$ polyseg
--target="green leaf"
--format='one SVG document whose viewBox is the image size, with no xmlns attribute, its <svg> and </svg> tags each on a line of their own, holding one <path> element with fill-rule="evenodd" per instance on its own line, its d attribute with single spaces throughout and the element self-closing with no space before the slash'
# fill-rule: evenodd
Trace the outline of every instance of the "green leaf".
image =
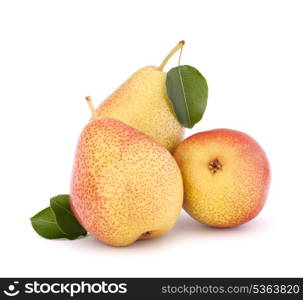
<svg viewBox="0 0 303 300">
<path fill-rule="evenodd" d="M 38 213 L 30 219 L 31 221 L 32 226 L 37 233 L 41 236 L 48 239 L 68 238 L 68 236 L 62 232 L 57 224 L 54 213 L 53 212 L 50 207 L 44 209 Z"/>
<path fill-rule="evenodd" d="M 205 111 L 207 105 L 208 89 L 207 82 L 200 72 L 194 67 L 187 65 L 183 65 L 171 69 L 167 74 L 166 85 L 168 96 L 172 104 L 177 117 L 179 121 L 184 127 L 191 128 L 198 122 L 200 121 Z"/>
<path fill-rule="evenodd" d="M 69 195 L 59 195 L 50 199 L 50 206 L 54 213 L 58 225 L 63 232 L 69 236 L 76 238 L 80 236 L 80 235 L 84 235 L 84 237 L 87 233 L 86 231 L 79 223 L 71 210 L 69 200 Z"/>
</svg>

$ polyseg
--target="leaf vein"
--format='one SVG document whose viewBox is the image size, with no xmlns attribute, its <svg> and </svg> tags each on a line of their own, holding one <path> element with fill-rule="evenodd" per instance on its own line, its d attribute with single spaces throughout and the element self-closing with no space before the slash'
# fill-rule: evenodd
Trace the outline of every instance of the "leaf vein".
<svg viewBox="0 0 303 300">
<path fill-rule="evenodd" d="M 182 77 L 181 70 L 180 66 L 178 66 L 178 70 L 181 84 L 182 92 L 184 97 L 186 109 L 187 114 L 189 122 L 190 127 L 192 126 L 192 122 L 190 117 L 188 105 L 186 96 L 185 91 L 184 85 Z"/>
<path fill-rule="evenodd" d="M 55 224 L 57 223 L 53 221 L 49 221 L 42 219 L 33 219 L 30 221 L 34 222 L 38 222 L 36 221 L 41 222 L 53 224 Z"/>
<path fill-rule="evenodd" d="M 66 211 L 68 213 L 73 216 L 74 215 L 70 212 L 72 211 L 70 211 L 60 204 L 55 200 L 53 200 L 54 204 Z"/>
</svg>

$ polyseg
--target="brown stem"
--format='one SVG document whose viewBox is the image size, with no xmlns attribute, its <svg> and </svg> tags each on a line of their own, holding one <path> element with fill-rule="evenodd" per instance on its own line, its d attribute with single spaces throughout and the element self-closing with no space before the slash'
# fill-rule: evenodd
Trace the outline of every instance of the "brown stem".
<svg viewBox="0 0 303 300">
<path fill-rule="evenodd" d="M 92 114 L 92 118 L 93 120 L 97 118 L 96 112 L 91 98 L 90 96 L 86 96 L 85 98 Z"/>
<path fill-rule="evenodd" d="M 165 58 L 161 64 L 158 68 L 158 70 L 162 71 L 170 58 L 180 49 L 182 49 L 185 43 L 185 41 L 183 40 L 179 42 L 170 52 Z"/>
</svg>

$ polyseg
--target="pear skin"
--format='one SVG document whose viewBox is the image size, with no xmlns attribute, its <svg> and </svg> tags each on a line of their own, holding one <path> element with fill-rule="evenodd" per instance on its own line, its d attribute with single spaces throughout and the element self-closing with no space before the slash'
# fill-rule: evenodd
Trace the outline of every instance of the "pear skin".
<svg viewBox="0 0 303 300">
<path fill-rule="evenodd" d="M 108 117 L 118 119 L 150 136 L 171 152 L 173 151 L 183 138 L 184 133 L 184 129 L 177 119 L 172 106 L 166 92 L 166 73 L 162 71 L 166 63 L 173 54 L 185 44 L 182 40 L 170 53 L 159 67 L 153 66 L 148 66 L 141 69 L 136 72 L 100 105 L 96 110 L 97 117 Z"/>
<path fill-rule="evenodd" d="M 83 227 L 98 239 L 109 245 L 116 246 L 126 246 L 140 239 L 153 238 L 164 234 L 173 227 L 181 211 L 183 199 L 183 185 L 180 171 L 174 159 L 168 151 L 162 146 L 143 133 L 117 120 L 109 118 L 93 119 L 86 127 L 81 134 L 76 151 L 71 184 L 70 201 L 73 212 Z"/>
<path fill-rule="evenodd" d="M 176 149 L 174 156 L 181 170 L 184 183 L 184 208 L 190 215 L 201 223 L 216 227 L 232 227 L 245 223 L 257 216 L 265 204 L 270 184 L 270 166 L 266 154 L 258 143 L 248 135 L 238 131 L 226 129 L 217 129 L 204 132 L 198 133 L 184 140 Z"/>
</svg>

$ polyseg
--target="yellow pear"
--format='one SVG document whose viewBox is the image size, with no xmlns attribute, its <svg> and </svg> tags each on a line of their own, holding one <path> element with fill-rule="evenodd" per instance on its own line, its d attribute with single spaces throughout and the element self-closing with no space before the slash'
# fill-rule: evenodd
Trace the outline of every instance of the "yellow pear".
<svg viewBox="0 0 303 300">
<path fill-rule="evenodd" d="M 98 117 L 108 117 L 117 119 L 145 133 L 153 138 L 171 152 L 175 149 L 182 139 L 184 134 L 184 129 L 178 121 L 168 98 L 166 91 L 166 74 L 163 69 L 170 57 L 184 45 L 184 41 L 181 41 L 168 55 L 159 67 L 153 66 L 148 66 L 141 69 L 135 73 L 112 94 L 95 110 Z"/>
<path fill-rule="evenodd" d="M 179 166 L 183 176 L 184 186 L 184 208 L 195 219 L 204 224 L 215 227 L 232 227 L 237 226 L 249 221 L 258 215 L 264 206 L 268 193 L 270 182 L 270 164 L 264 151 L 258 143 L 251 137 L 245 133 L 229 129 L 216 129 L 208 131 L 197 133 L 186 139 L 177 147 L 174 156 Z"/>
<path fill-rule="evenodd" d="M 173 227 L 181 211 L 183 200 L 183 186 L 181 174 L 176 162 L 170 153 L 161 145 L 142 132 L 135 129 L 118 120 L 110 118 L 93 119 L 93 118 L 81 133 L 76 152 L 72 177 L 70 197 L 70 203 L 73 211 L 80 224 L 89 232 L 104 243 L 114 246 L 126 246 L 140 239 L 153 238 L 164 234 Z"/>
</svg>

